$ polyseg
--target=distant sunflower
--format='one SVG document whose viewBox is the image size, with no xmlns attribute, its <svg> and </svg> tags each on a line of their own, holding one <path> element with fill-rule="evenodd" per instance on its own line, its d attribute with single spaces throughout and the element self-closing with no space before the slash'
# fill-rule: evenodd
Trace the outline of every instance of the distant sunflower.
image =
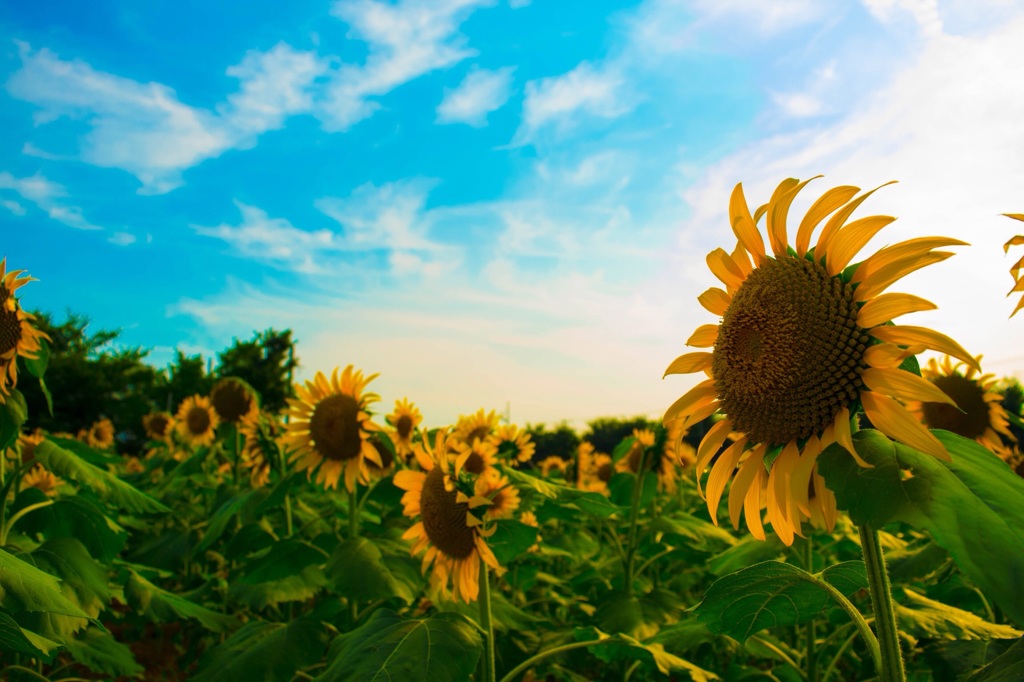
<svg viewBox="0 0 1024 682">
<path fill-rule="evenodd" d="M 582 490 L 601 493 L 605 494 L 609 492 L 608 484 L 615 472 L 615 465 L 610 455 L 603 453 L 594 452 L 593 445 L 585 440 L 580 448 L 580 472 L 577 487 Z"/>
<path fill-rule="evenodd" d="M 506 476 L 502 475 L 496 470 L 492 470 L 476 479 L 474 491 L 476 495 L 490 500 L 490 505 L 486 507 L 484 515 L 486 519 L 493 519 L 510 518 L 518 508 L 521 500 L 518 489 L 514 487 Z"/>
<path fill-rule="evenodd" d="M 489 500 L 475 495 L 471 497 L 461 491 L 451 473 L 447 448 L 448 430 L 442 429 L 436 433 L 432 448 L 428 442 L 417 443 L 413 451 L 422 471 L 403 470 L 396 473 L 393 484 L 406 491 L 402 498 L 405 516 L 420 519 L 403 535 L 404 539 L 415 540 L 410 552 L 415 555 L 426 550 L 422 565 L 424 573 L 433 564 L 431 582 L 446 593 L 450 582 L 455 599 L 468 603 L 477 600 L 481 560 L 501 574 L 503 570 L 484 539 L 494 531 L 484 531 L 481 517 L 473 513 L 479 507 L 491 505 Z"/>
<path fill-rule="evenodd" d="M 145 467 L 138 457 L 133 456 L 126 459 L 124 465 L 124 470 L 126 474 L 136 474 L 145 472 Z"/>
<path fill-rule="evenodd" d="M 380 454 L 369 442 L 370 435 L 381 429 L 372 420 L 367 407 L 381 398 L 375 393 L 364 393 L 365 386 L 379 375 L 374 374 L 364 378 L 363 373 L 349 364 L 340 374 L 336 367 L 329 380 L 321 371 L 303 386 L 296 386 L 297 399 L 289 399 L 288 414 L 290 418 L 283 443 L 295 451 L 291 458 L 298 471 L 317 469 L 316 481 L 329 489 L 336 487 L 343 472 L 346 490 L 354 491 L 357 480 L 367 481 L 366 459 L 381 465 Z"/>
<path fill-rule="evenodd" d="M 22 488 L 34 487 L 40 490 L 46 495 L 50 497 L 56 496 L 58 492 L 57 488 L 63 484 L 63 480 L 39 464 L 35 464 L 24 476 L 21 481 Z"/>
<path fill-rule="evenodd" d="M 95 422 L 87 429 L 82 430 L 79 434 L 79 439 L 91 447 L 100 450 L 108 450 L 114 446 L 115 438 L 115 429 L 110 419 L 105 418 Z"/>
<path fill-rule="evenodd" d="M 498 427 L 500 419 L 495 411 L 485 412 L 483 407 L 473 414 L 460 416 L 456 424 L 453 439 L 471 446 L 476 440 L 484 441 L 489 440 Z"/>
<path fill-rule="evenodd" d="M 31 433 L 19 435 L 18 441 L 18 445 L 20 449 L 20 461 L 24 463 L 34 460 L 36 447 L 43 442 L 46 438 L 41 429 L 37 429 Z"/>
<path fill-rule="evenodd" d="M 397 454 L 404 459 L 411 455 L 413 447 L 412 440 L 417 428 L 424 418 L 418 408 L 406 398 L 395 401 L 394 411 L 384 417 L 393 430 L 390 434 Z"/>
<path fill-rule="evenodd" d="M 497 463 L 497 447 L 489 440 L 482 440 L 474 437 L 471 444 L 453 437 L 450 444 L 455 451 L 455 475 L 457 476 L 464 470 L 475 475 L 482 475 L 489 471 L 494 470 Z"/>
<path fill-rule="evenodd" d="M 49 336 L 35 328 L 31 323 L 36 318 L 22 309 L 14 294 L 17 289 L 33 280 L 21 270 L 6 271 L 6 257 L 0 261 L 0 404 L 4 403 L 6 398 L 17 383 L 17 357 L 36 359 L 41 348 L 40 341 L 44 339 L 49 340 Z"/>
<path fill-rule="evenodd" d="M 926 349 L 947 353 L 978 369 L 976 361 L 955 341 L 928 328 L 887 324 L 891 319 L 908 313 L 936 308 L 931 302 L 906 294 L 882 293 L 902 276 L 953 255 L 933 249 L 965 243 L 941 236 L 917 238 L 887 246 L 854 266 L 849 265 L 860 249 L 894 217 L 872 216 L 845 223 L 852 213 L 870 194 L 848 185 L 829 190 L 814 203 L 799 225 L 793 247 L 788 244 L 786 221 L 789 206 L 804 183 L 789 178 L 780 184 L 767 204 L 751 215 L 740 184 L 730 199 L 730 221 L 739 243 L 731 254 L 719 248 L 707 255 L 708 266 L 726 287 L 708 289 L 697 300 L 722 321 L 699 327 L 686 344 L 713 350 L 683 354 L 669 365 L 666 374 L 704 372 L 709 376 L 669 407 L 664 422 L 682 418 L 684 428 L 718 412 L 726 416 L 709 430 L 698 449 L 697 481 L 732 431 L 740 437 L 719 456 L 709 476 L 706 498 L 713 520 L 727 482 L 735 475 L 728 501 L 730 519 L 737 528 L 742 510 L 752 535 L 764 539 L 760 509 L 765 497 L 768 519 L 783 542 L 791 544 L 803 518 L 810 518 L 809 490 L 820 451 L 836 442 L 863 466 L 868 466 L 853 448 L 850 419 L 860 408 L 885 435 L 938 458 L 950 459 L 945 447 L 899 401 L 954 402 L 930 381 L 900 367 L 901 361 Z M 755 222 L 765 214 L 772 256 L 768 254 Z M 810 237 L 819 223 L 832 213 L 813 248 Z M 779 454 L 766 467 L 768 452 Z"/>
<path fill-rule="evenodd" d="M 644 470 L 656 472 L 658 488 L 659 492 L 675 493 L 677 489 L 678 473 L 678 464 L 675 457 L 666 455 L 668 443 L 660 451 L 655 448 L 656 437 L 653 431 L 646 429 L 634 429 L 633 434 L 634 442 L 629 452 L 620 458 L 615 465 L 615 471 L 637 474 L 640 463 L 641 455 L 644 455 Z"/>
<path fill-rule="evenodd" d="M 933 357 L 922 370 L 922 375 L 955 401 L 955 406 L 944 403 L 914 401 L 907 403 L 907 408 L 919 418 L 928 428 L 946 430 L 975 441 L 1004 458 L 1009 455 L 1009 449 L 1004 446 L 1000 433 L 1011 441 L 1015 439 L 1010 431 L 1008 416 L 1001 403 L 1003 397 L 995 388 L 998 379 L 992 374 L 979 375 L 975 367 L 959 362 L 955 364 L 947 354 L 940 362 Z M 975 359 L 980 363 L 981 355 Z"/>
<path fill-rule="evenodd" d="M 511 423 L 497 426 L 491 438 L 498 450 L 499 458 L 516 463 L 522 463 L 529 462 L 533 457 L 536 450 L 536 444 L 532 440 L 530 433 Z"/>
<path fill-rule="evenodd" d="M 169 442 L 172 433 L 174 429 L 174 423 L 173 418 L 168 412 L 162 411 L 158 411 L 144 416 L 142 421 L 147 437 L 154 441 Z"/>
<path fill-rule="evenodd" d="M 194 395 L 182 401 L 175 418 L 177 432 L 185 444 L 194 447 L 209 446 L 214 442 L 216 435 L 215 431 L 219 423 L 219 417 L 213 409 L 208 398 L 200 395 Z"/>
<path fill-rule="evenodd" d="M 1024 291 L 1024 276 L 1021 275 L 1021 270 L 1024 270 L 1024 257 L 1022 257 L 1010 268 L 1010 273 L 1015 283 L 1014 287 L 1008 292 L 1007 296 Z M 1017 235 L 1008 240 L 1004 245 L 1004 254 L 1008 252 L 1010 247 L 1013 246 L 1024 244 L 1024 235 Z M 1010 315 L 1011 319 L 1021 308 L 1024 308 L 1024 295 Z M 1024 214 L 1003 214 L 1009 217 L 1024 222 Z"/>
<path fill-rule="evenodd" d="M 269 481 L 273 459 L 277 456 L 278 446 L 277 442 L 284 432 L 284 427 L 274 414 L 257 412 L 244 417 L 239 423 L 239 432 L 243 438 L 243 445 L 239 454 L 241 465 L 249 471 L 250 483 L 254 489 L 264 487 Z"/>
<path fill-rule="evenodd" d="M 210 391 L 210 401 L 219 418 L 222 423 L 235 424 L 259 412 L 259 404 L 255 390 L 246 382 L 236 377 L 226 377 L 218 381 Z"/>
<path fill-rule="evenodd" d="M 568 468 L 568 462 L 557 455 L 550 455 L 542 460 L 540 463 L 541 475 L 546 478 L 550 476 L 552 472 L 557 471 L 564 476 Z"/>
<path fill-rule="evenodd" d="M 664 455 L 677 462 L 681 469 L 687 469 L 696 465 L 696 449 L 683 439 L 687 434 L 683 419 L 676 419 L 666 425 L 666 441 L 664 447 Z"/>
</svg>

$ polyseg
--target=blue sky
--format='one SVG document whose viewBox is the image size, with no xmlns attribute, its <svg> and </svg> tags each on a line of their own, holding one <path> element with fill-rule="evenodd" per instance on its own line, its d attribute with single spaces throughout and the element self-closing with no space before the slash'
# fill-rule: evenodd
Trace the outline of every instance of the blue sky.
<svg viewBox="0 0 1024 682">
<path fill-rule="evenodd" d="M 658 414 L 690 385 L 687 378 L 659 378 L 695 326 L 710 321 L 695 297 L 714 282 L 703 261 L 708 250 L 735 245 L 725 217 L 729 190 L 741 180 L 756 205 L 784 178 L 825 174 L 805 191 L 807 202 L 832 185 L 901 182 L 876 194 L 861 211 L 900 216 L 869 248 L 919 234 L 953 235 L 973 244 L 954 259 L 913 276 L 899 289 L 931 298 L 941 309 L 916 316 L 986 356 L 989 370 L 1005 376 L 1023 368 L 1020 319 L 1008 320 L 1009 263 L 999 247 L 1017 228 L 999 213 L 1024 211 L 1024 97 L 1017 70 L 1024 61 L 1024 10 L 1015 2 L 689 0 L 626 2 L 340 0 L 316 3 L 7 2 L 0 10 L 0 231 L 7 262 L 41 280 L 22 290 L 26 307 L 87 313 L 97 326 L 122 328 L 125 344 L 153 347 L 153 362 L 165 365 L 176 348 L 209 355 L 257 329 L 292 327 L 299 342 L 302 377 L 351 363 L 382 376 L 373 384 L 386 403 L 407 395 L 438 426 L 479 407 L 511 409 L 513 421 L 581 421 L 602 415 Z"/>
</svg>

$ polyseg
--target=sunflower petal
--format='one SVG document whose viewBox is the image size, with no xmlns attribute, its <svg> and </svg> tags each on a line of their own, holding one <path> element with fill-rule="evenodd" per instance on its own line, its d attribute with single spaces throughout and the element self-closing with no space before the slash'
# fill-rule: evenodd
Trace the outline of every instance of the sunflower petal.
<svg viewBox="0 0 1024 682">
<path fill-rule="evenodd" d="M 927 253 L 933 249 L 951 246 L 965 246 L 969 244 L 960 240 L 944 237 L 920 237 L 900 242 L 880 249 L 860 263 L 851 280 L 852 283 L 859 283 L 878 270 L 888 265 L 908 258 L 912 259 Z"/>
<path fill-rule="evenodd" d="M 853 186 L 840 186 L 829 190 L 815 201 L 805 215 L 798 228 L 795 247 L 798 255 L 804 256 L 809 248 L 811 236 L 820 221 L 850 200 L 861 189 Z"/>
<path fill-rule="evenodd" d="M 714 465 L 709 476 L 707 486 L 707 506 L 713 522 L 718 526 L 717 513 L 719 504 L 726 485 L 731 477 L 747 443 L 747 438 L 742 438 L 730 446 L 719 458 Z"/>
<path fill-rule="evenodd" d="M 773 193 L 768 206 L 767 230 L 771 247 L 776 256 L 784 255 L 787 251 L 787 245 L 786 220 L 789 207 L 796 194 L 802 186 L 796 178 L 788 178 L 780 182 Z"/>
<path fill-rule="evenodd" d="M 763 470 L 763 450 L 759 447 L 751 451 L 747 458 L 740 466 L 734 478 L 729 491 L 728 504 L 729 517 L 733 528 L 739 530 L 740 514 L 743 508 L 744 501 L 750 487 L 756 479 L 759 468 Z"/>
<path fill-rule="evenodd" d="M 741 269 L 735 263 L 730 255 L 723 248 L 717 248 L 708 254 L 706 261 L 709 268 L 716 277 L 725 285 L 730 293 L 738 289 L 744 280 L 745 276 Z"/>
<path fill-rule="evenodd" d="M 850 425 L 850 416 L 849 409 L 844 406 L 839 412 L 836 417 L 833 424 L 835 441 L 847 451 L 855 460 L 858 465 L 863 468 L 873 468 L 873 466 L 860 457 L 853 443 Z"/>
<path fill-rule="evenodd" d="M 704 493 L 701 486 L 701 478 L 706 467 L 713 457 L 721 448 L 732 429 L 731 420 L 725 419 L 714 424 L 705 435 L 698 447 L 695 470 L 699 494 L 704 498 Z"/>
<path fill-rule="evenodd" d="M 713 314 L 720 316 L 724 315 L 731 302 L 731 297 L 728 293 L 721 289 L 716 287 L 711 287 L 699 296 L 698 300 L 704 308 Z"/>
<path fill-rule="evenodd" d="M 895 400 L 887 396 L 869 391 L 860 392 L 860 398 L 866 414 L 874 426 L 886 435 L 919 451 L 932 455 L 941 460 L 951 461 L 951 457 L 939 440 L 905 408 Z"/>
<path fill-rule="evenodd" d="M 830 275 L 834 276 L 843 271 L 860 250 L 884 227 L 896 220 L 893 216 L 870 216 L 851 222 L 836 234 L 827 253 L 827 269 Z"/>
<path fill-rule="evenodd" d="M 869 197 L 875 192 L 884 187 L 896 181 L 891 181 L 865 193 L 848 203 L 829 219 L 819 236 L 815 251 L 815 257 L 819 260 L 823 257 L 827 257 L 832 248 L 832 242 L 839 230 L 856 209 Z"/>
<path fill-rule="evenodd" d="M 870 346 L 864 353 L 863 360 L 871 367 L 886 369 L 897 367 L 908 357 L 912 355 L 917 355 L 926 350 L 926 346 L 916 345 L 903 349 L 896 345 L 888 343 L 878 343 Z"/>
<path fill-rule="evenodd" d="M 857 325 L 864 329 L 876 326 L 908 313 L 936 309 L 935 304 L 922 298 L 910 294 L 898 293 L 886 293 L 875 297 L 865 302 L 858 313 Z"/>
<path fill-rule="evenodd" d="M 706 324 L 699 327 L 690 337 L 686 343 L 687 346 L 701 348 L 713 347 L 717 341 L 719 326 L 714 324 Z"/>
<path fill-rule="evenodd" d="M 761 495 L 768 475 L 764 467 L 757 468 L 757 475 L 754 482 L 750 487 L 744 500 L 744 513 L 747 527 L 753 536 L 762 541 L 766 540 L 761 518 Z"/>
<path fill-rule="evenodd" d="M 755 264 L 760 265 L 766 258 L 764 243 L 762 238 L 750 213 L 742 188 L 742 183 L 738 183 L 731 194 L 729 211 L 730 215 L 730 222 L 735 235 L 747 252 L 753 255 Z"/>
<path fill-rule="evenodd" d="M 678 357 L 671 363 L 664 373 L 663 377 L 672 374 L 682 374 L 693 373 L 703 371 L 711 366 L 713 354 L 708 352 L 699 351 L 685 354 Z"/>
<path fill-rule="evenodd" d="M 937 385 L 926 379 L 911 372 L 899 369 L 867 368 L 861 372 L 861 377 L 869 390 L 897 397 L 904 401 L 915 400 L 925 402 L 944 403 L 957 407 L 956 402 L 940 389 Z"/>
<path fill-rule="evenodd" d="M 977 360 L 955 341 L 948 336 L 927 328 L 914 326 L 886 325 L 876 327 L 870 330 L 868 334 L 881 341 L 906 346 L 920 345 L 932 350 L 949 355 L 980 371 L 980 366 Z"/>
<path fill-rule="evenodd" d="M 952 256 L 952 252 L 938 252 L 934 251 L 914 257 L 909 257 L 886 266 L 867 277 L 857 285 L 854 291 L 854 301 L 859 302 L 864 302 L 876 296 L 898 280 L 910 273 L 920 269 L 943 261 Z"/>
<path fill-rule="evenodd" d="M 709 379 L 698 384 L 676 401 L 666 412 L 663 419 L 663 423 L 667 423 L 679 416 L 684 416 L 698 408 L 717 398 L 717 391 L 714 381 Z"/>
</svg>

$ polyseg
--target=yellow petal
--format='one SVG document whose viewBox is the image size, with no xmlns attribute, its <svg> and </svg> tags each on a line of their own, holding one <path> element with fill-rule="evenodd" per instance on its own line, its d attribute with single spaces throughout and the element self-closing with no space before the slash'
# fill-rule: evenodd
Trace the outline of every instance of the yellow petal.
<svg viewBox="0 0 1024 682">
<path fill-rule="evenodd" d="M 759 265 L 765 260 L 766 254 L 763 240 L 750 213 L 742 188 L 742 183 L 738 183 L 731 194 L 730 201 L 730 222 L 735 235 L 747 252 L 753 255 L 755 264 Z"/>
<path fill-rule="evenodd" d="M 883 187 L 896 182 L 891 181 L 865 193 L 850 202 L 829 219 L 819 236 L 815 251 L 815 257 L 819 260 L 831 250 L 831 243 L 839 230 L 854 211 L 872 194 Z"/>
<path fill-rule="evenodd" d="M 706 260 L 709 268 L 722 283 L 726 285 L 727 289 L 730 293 L 736 291 L 742 283 L 745 277 L 744 273 L 740 269 L 733 261 L 729 254 L 723 249 L 718 248 L 708 254 Z"/>
<path fill-rule="evenodd" d="M 950 461 L 950 456 L 940 441 L 904 407 L 888 396 L 868 391 L 861 391 L 860 397 L 865 413 L 875 427 L 886 435 L 917 450 L 934 456 L 941 460 Z"/>
<path fill-rule="evenodd" d="M 788 178 L 779 183 L 770 200 L 768 210 L 767 230 L 771 247 L 776 256 L 785 255 L 788 246 L 786 228 L 786 221 L 789 207 L 795 195 L 794 188 L 798 191 L 801 186 L 796 178 Z"/>
<path fill-rule="evenodd" d="M 741 242 L 737 242 L 737 244 L 731 255 L 734 263 L 740 270 L 744 278 L 752 271 L 753 267 L 747 254 Z"/>
<path fill-rule="evenodd" d="M 798 229 L 795 248 L 799 255 L 803 256 L 809 248 L 811 236 L 820 221 L 851 199 L 856 193 L 860 191 L 858 187 L 850 186 L 840 186 L 829 190 L 817 199 L 805 215 Z"/>
<path fill-rule="evenodd" d="M 812 473 L 815 468 L 817 458 L 821 450 L 820 443 L 814 435 L 805 445 L 798 461 L 793 469 L 791 481 L 791 488 L 796 500 L 798 508 L 806 515 L 810 516 L 809 505 L 809 489 Z"/>
<path fill-rule="evenodd" d="M 714 380 L 707 380 L 698 384 L 676 401 L 666 412 L 662 422 L 668 423 L 678 416 L 684 416 L 696 408 L 700 407 L 717 398 L 717 391 Z"/>
<path fill-rule="evenodd" d="M 898 369 L 867 368 L 861 372 L 861 376 L 868 389 L 872 391 L 896 397 L 903 401 L 918 400 L 918 401 L 944 403 L 957 407 L 955 401 L 930 381 L 922 377 L 907 371 Z"/>
<path fill-rule="evenodd" d="M 857 324 L 862 328 L 870 328 L 891 320 L 902 315 L 914 312 L 936 309 L 936 305 L 922 298 L 913 295 L 901 293 L 886 293 L 875 297 L 865 302 L 858 313 Z"/>
<path fill-rule="evenodd" d="M 705 496 L 701 487 L 701 478 L 705 469 L 710 461 L 720 449 L 732 429 L 732 422 L 727 419 L 723 419 L 712 426 L 705 435 L 698 447 L 697 460 L 695 468 L 698 490 L 702 497 Z"/>
<path fill-rule="evenodd" d="M 678 357 L 674 360 L 666 370 L 663 377 L 672 374 L 685 374 L 703 371 L 711 366 L 713 357 L 712 353 L 700 351 L 685 354 Z"/>
<path fill-rule="evenodd" d="M 890 343 L 880 343 L 871 345 L 865 352 L 863 358 L 870 367 L 881 368 L 889 368 L 898 367 L 908 356 L 917 355 L 926 350 L 926 346 L 918 345 L 911 346 L 905 349 Z"/>
<path fill-rule="evenodd" d="M 750 487 L 744 501 L 744 511 L 747 527 L 753 536 L 762 541 L 766 539 L 762 524 L 761 515 L 761 496 L 764 485 L 767 478 L 767 471 L 762 467 L 758 467 L 755 481 Z"/>
<path fill-rule="evenodd" d="M 1019 311 L 1023 308 L 1024 308 L 1024 297 L 1022 297 L 1013 311 L 1010 316 L 1011 318 Z"/>
<path fill-rule="evenodd" d="M 759 447 L 750 452 L 747 458 L 740 466 L 734 478 L 730 489 L 728 501 L 729 518 L 733 528 L 739 530 L 740 513 L 743 508 L 744 501 L 750 487 L 757 478 L 758 469 L 764 469 L 763 458 L 763 448 Z"/>
<path fill-rule="evenodd" d="M 850 415 L 847 407 L 843 407 L 837 415 L 833 423 L 834 429 L 833 434 L 836 442 L 848 452 L 862 468 L 873 468 L 873 466 L 861 458 L 857 452 L 853 443 L 850 427 Z"/>
<path fill-rule="evenodd" d="M 834 276 L 842 272 L 857 254 L 877 232 L 894 221 L 896 217 L 886 216 L 870 216 L 855 221 L 847 225 L 834 236 L 827 253 L 827 269 L 830 275 Z"/>
<path fill-rule="evenodd" d="M 706 324 L 699 327 L 695 331 L 687 341 L 686 345 L 692 347 L 705 348 L 714 346 L 717 340 L 719 326 L 714 324 Z"/>
<path fill-rule="evenodd" d="M 854 294 L 854 300 L 858 302 L 864 302 L 878 295 L 896 281 L 908 274 L 924 267 L 938 263 L 952 256 L 952 252 L 930 252 L 919 256 L 903 259 L 881 268 L 876 272 L 867 277 L 857 285 Z"/>
<path fill-rule="evenodd" d="M 718 526 L 717 513 L 720 500 L 725 488 L 735 469 L 737 463 L 743 452 L 748 439 L 742 438 L 733 444 L 721 454 L 713 467 L 707 483 L 707 506 L 713 522 Z"/>
<path fill-rule="evenodd" d="M 945 335 L 930 329 L 922 327 L 901 325 L 885 325 L 870 329 L 869 334 L 881 341 L 906 346 L 913 346 L 917 345 L 949 355 L 962 361 L 981 372 L 979 362 L 954 340 Z"/>
<path fill-rule="evenodd" d="M 762 204 L 754 210 L 753 217 L 753 221 L 755 225 L 759 222 L 761 217 L 764 215 L 768 208 L 769 204 Z"/>
<path fill-rule="evenodd" d="M 963 246 L 968 244 L 959 240 L 945 237 L 921 237 L 900 242 L 881 249 L 860 263 L 851 280 L 854 283 L 858 283 L 881 268 L 892 263 L 909 258 L 915 258 L 934 249 L 949 246 Z"/>
<path fill-rule="evenodd" d="M 707 310 L 713 314 L 720 316 L 724 315 L 731 301 L 731 297 L 728 293 L 721 289 L 716 287 L 711 287 L 698 297 L 699 303 Z"/>
</svg>

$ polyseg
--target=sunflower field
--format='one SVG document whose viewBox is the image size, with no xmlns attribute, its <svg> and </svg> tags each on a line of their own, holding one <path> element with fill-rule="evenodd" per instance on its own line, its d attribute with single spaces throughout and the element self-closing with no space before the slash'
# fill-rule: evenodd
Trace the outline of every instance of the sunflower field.
<svg viewBox="0 0 1024 682">
<path fill-rule="evenodd" d="M 0 676 L 6 680 L 101 680 L 485 682 L 693 680 L 1010 682 L 1024 679 L 1024 434 L 1019 383 L 985 373 L 978 357 L 943 332 L 892 320 L 936 306 L 919 296 L 889 291 L 902 276 L 950 257 L 962 240 L 932 236 L 892 244 L 858 260 L 858 253 L 893 217 L 851 217 L 871 193 L 845 185 L 823 192 L 789 234 L 788 207 L 807 182 L 787 179 L 753 212 L 738 184 L 727 211 L 733 243 L 707 255 L 708 266 L 722 284 L 695 297 L 715 320 L 696 329 L 665 373 L 703 376 L 656 420 L 598 419 L 585 434 L 517 425 L 472 404 L 455 424 L 432 424 L 410 396 L 378 396 L 372 372 L 342 362 L 290 387 L 279 410 L 240 376 L 220 376 L 207 392 L 185 396 L 129 425 L 102 418 L 65 432 L 38 429 L 26 395 L 30 388 L 46 399 L 36 410 L 59 415 L 66 396 L 48 389 L 46 372 L 62 353 L 21 299 L 30 276 L 0 263 Z M 1023 258 L 1011 269 L 1013 294 L 1024 291 Z M 1024 244 L 1009 226 L 1006 249 Z M 146 435 L 128 448 L 130 430 Z"/>
</svg>

